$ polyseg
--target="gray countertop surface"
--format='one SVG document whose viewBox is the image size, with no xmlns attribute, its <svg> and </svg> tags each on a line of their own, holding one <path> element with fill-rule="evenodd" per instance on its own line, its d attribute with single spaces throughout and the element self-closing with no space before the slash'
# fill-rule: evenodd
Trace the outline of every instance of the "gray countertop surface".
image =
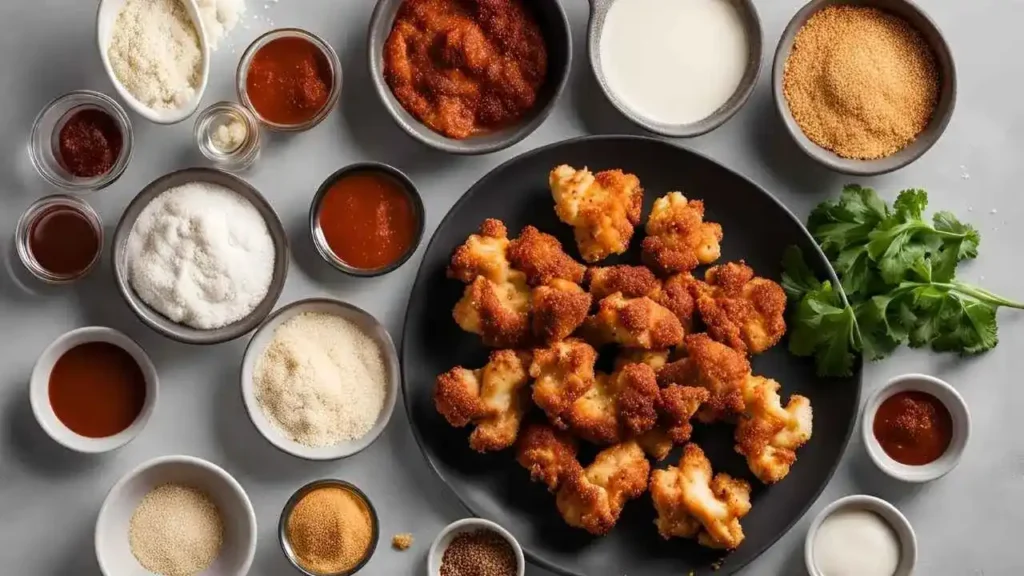
<svg viewBox="0 0 1024 576">
<path fill-rule="evenodd" d="M 93 524 L 107 490 L 128 470 L 154 456 L 181 453 L 209 459 L 232 473 L 249 492 L 259 522 L 259 545 L 251 575 L 274 576 L 292 573 L 277 545 L 275 530 L 282 505 L 299 485 L 320 477 L 340 477 L 360 485 L 377 504 L 383 540 L 364 573 L 374 575 L 424 574 L 426 549 L 440 527 L 468 514 L 424 463 L 400 406 L 382 438 L 361 454 L 339 462 L 311 463 L 278 452 L 253 429 L 241 404 L 237 378 L 246 338 L 211 347 L 188 347 L 163 338 L 137 322 L 116 291 L 106 253 L 101 268 L 75 287 L 47 291 L 25 284 L 10 241 L 19 215 L 34 199 L 53 192 L 32 170 L 25 148 L 32 119 L 48 100 L 72 89 L 88 88 L 115 94 L 101 67 L 95 42 L 95 0 L 19 0 L 0 6 L 0 226 L 4 267 L 0 275 L 0 572 L 14 576 L 99 574 L 93 551 Z M 304 297 L 329 296 L 347 300 L 377 315 L 398 341 L 405 307 L 420 255 L 393 274 L 377 279 L 345 279 L 317 258 L 306 228 L 307 205 L 321 180 L 340 166 L 363 160 L 381 160 L 404 170 L 417 182 L 426 200 L 428 236 L 452 204 L 473 182 L 504 160 L 541 145 L 582 134 L 639 133 L 603 99 L 588 68 L 585 48 L 587 1 L 563 0 L 572 24 L 575 56 L 570 83 L 554 113 L 533 135 L 507 151 L 481 157 L 453 157 L 429 150 L 399 132 L 379 102 L 368 79 L 364 38 L 373 3 L 369 0 L 249 0 L 247 15 L 215 54 L 204 105 L 234 96 L 234 68 L 247 43 L 269 27 L 299 26 L 321 34 L 339 51 L 346 75 L 340 106 L 321 126 L 305 134 L 267 137 L 260 163 L 245 175 L 273 203 L 292 239 L 292 268 L 280 304 Z M 916 527 L 919 546 L 918 575 L 1004 575 L 1024 573 L 1024 549 L 1018 541 L 1024 515 L 1024 400 L 1019 352 L 1024 343 L 1024 316 L 1002 311 L 999 347 L 974 360 L 907 350 L 865 369 L 865 396 L 890 377 L 907 372 L 927 372 L 952 382 L 966 398 L 974 417 L 973 435 L 959 468 L 943 479 L 920 487 L 889 481 L 870 465 L 857 432 L 837 473 L 810 512 L 743 574 L 804 574 L 802 544 L 811 516 L 832 500 L 851 493 L 871 493 L 895 503 Z M 1024 179 L 1024 113 L 1019 58 L 1024 51 L 1022 0 L 919 0 L 945 33 L 956 57 L 960 89 L 956 113 L 940 143 L 914 165 L 891 175 L 863 180 L 890 198 L 901 188 L 918 187 L 929 190 L 933 209 L 951 210 L 980 229 L 981 258 L 962 267 L 962 276 L 1008 297 L 1024 298 L 1020 250 L 1024 243 L 1024 202 L 1016 188 Z M 161 375 L 160 401 L 146 430 L 133 443 L 110 455 L 86 457 L 59 448 L 36 425 L 28 404 L 27 383 L 35 358 L 53 339 L 69 329 L 90 324 L 110 325 L 131 335 L 149 352 Z M 762 78 L 749 102 L 733 120 L 706 136 L 683 142 L 763 185 L 803 218 L 816 203 L 835 196 L 850 178 L 825 170 L 802 155 L 783 130 L 767 85 L 775 43 L 800 0 L 758 1 L 766 38 Z M 128 202 L 148 182 L 171 170 L 204 163 L 193 143 L 191 120 L 171 127 L 156 126 L 133 114 L 136 154 L 118 183 L 87 198 L 102 216 L 108 235 Z M 412 531 L 417 543 L 406 553 L 390 550 L 390 536 Z M 530 568 L 528 576 L 548 576 L 545 571 Z"/>
</svg>

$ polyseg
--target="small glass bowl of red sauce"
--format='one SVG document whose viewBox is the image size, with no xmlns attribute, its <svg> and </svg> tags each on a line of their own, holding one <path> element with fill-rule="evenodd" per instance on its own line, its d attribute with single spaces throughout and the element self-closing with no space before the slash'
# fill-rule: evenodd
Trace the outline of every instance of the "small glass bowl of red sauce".
<svg viewBox="0 0 1024 576">
<path fill-rule="evenodd" d="M 341 92 L 342 72 L 340 60 L 334 49 L 322 38 L 305 30 L 294 28 L 282 28 L 265 33 L 252 42 L 241 57 L 236 73 L 236 89 L 241 103 L 247 108 L 270 130 L 289 132 L 305 131 L 319 124 L 336 106 Z"/>
<path fill-rule="evenodd" d="M 870 458 L 883 472 L 904 482 L 919 483 L 934 480 L 948 473 L 956 467 L 967 444 L 971 426 L 970 414 L 964 399 L 951 385 L 934 377 L 921 374 L 909 374 L 894 378 L 868 398 L 863 412 L 862 431 L 863 439 Z"/>
<path fill-rule="evenodd" d="M 107 187 L 122 175 L 131 158 L 133 145 L 132 127 L 128 116 L 120 104 L 105 94 L 87 90 L 77 90 L 56 98 L 45 106 L 36 118 L 32 126 L 28 149 L 32 164 L 41 177 L 52 185 L 74 192 L 94 191 Z"/>
<path fill-rule="evenodd" d="M 77 197 L 66 195 L 53 195 L 39 199 L 28 208 L 19 219 L 15 232 L 16 248 L 19 258 L 26 269 L 36 278 L 46 283 L 58 285 L 71 283 L 86 276 L 100 260 L 103 244 L 103 229 L 101 219 L 89 204 Z"/>
<path fill-rule="evenodd" d="M 353 276 L 366 277 L 380 276 L 398 268 L 410 258 L 420 244 L 424 231 L 424 207 L 419 193 L 410 179 L 396 168 L 381 163 L 365 162 L 341 168 L 326 179 L 314 196 L 309 215 L 309 224 L 314 245 L 322 258 L 338 270 Z"/>
</svg>

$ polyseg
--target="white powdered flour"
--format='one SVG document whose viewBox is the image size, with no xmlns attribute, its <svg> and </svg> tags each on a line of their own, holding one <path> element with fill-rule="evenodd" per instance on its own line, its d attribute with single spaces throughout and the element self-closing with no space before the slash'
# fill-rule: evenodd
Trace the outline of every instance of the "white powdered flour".
<svg viewBox="0 0 1024 576">
<path fill-rule="evenodd" d="M 216 50 L 221 39 L 227 36 L 235 27 L 246 8 L 244 0 L 196 0 L 206 33 L 207 41 L 212 51 Z"/>
<path fill-rule="evenodd" d="M 144 302 L 173 321 L 199 329 L 215 329 L 239 320 L 249 314 L 265 297 L 271 284 L 275 262 L 275 251 L 273 239 L 261 214 L 248 200 L 227 188 L 207 183 L 193 182 L 163 192 L 144 208 L 132 229 L 127 245 L 129 284 Z"/>
</svg>

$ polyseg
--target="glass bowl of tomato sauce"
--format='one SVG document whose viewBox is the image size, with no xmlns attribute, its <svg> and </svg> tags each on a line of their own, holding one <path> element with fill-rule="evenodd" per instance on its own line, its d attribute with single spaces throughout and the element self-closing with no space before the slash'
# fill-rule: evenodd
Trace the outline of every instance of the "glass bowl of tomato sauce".
<svg viewBox="0 0 1024 576">
<path fill-rule="evenodd" d="M 337 270 L 353 276 L 366 277 L 379 276 L 396 270 L 410 258 L 421 242 L 424 231 L 425 212 L 421 196 L 412 181 L 398 169 L 382 163 L 364 162 L 343 167 L 328 177 L 319 188 L 312 201 L 309 216 L 309 225 L 314 245 L 322 258 Z"/>
<path fill-rule="evenodd" d="M 241 57 L 236 73 L 236 87 L 240 102 L 247 108 L 270 130 L 286 132 L 305 131 L 315 126 L 328 116 L 338 102 L 342 84 L 342 69 L 338 55 L 328 43 L 317 35 L 298 28 L 281 28 L 265 33 L 252 42 Z"/>
</svg>

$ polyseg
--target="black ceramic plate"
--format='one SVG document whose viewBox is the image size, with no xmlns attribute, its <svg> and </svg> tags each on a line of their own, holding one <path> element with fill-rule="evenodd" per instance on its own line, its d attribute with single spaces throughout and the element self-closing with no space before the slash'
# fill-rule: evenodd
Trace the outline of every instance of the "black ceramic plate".
<svg viewBox="0 0 1024 576">
<path fill-rule="evenodd" d="M 407 309 L 402 350 L 405 402 L 415 436 L 430 465 L 472 513 L 499 523 L 516 536 L 531 561 L 561 574 L 581 576 L 647 576 L 688 573 L 711 574 L 713 564 L 722 561 L 717 574 L 730 574 L 751 561 L 778 539 L 803 515 L 825 486 L 839 462 L 852 430 L 859 404 L 860 374 L 842 381 L 816 378 L 812 362 L 789 355 L 784 342 L 753 360 L 754 371 L 781 381 L 785 400 L 791 392 L 809 396 L 814 410 L 814 432 L 788 477 L 773 487 L 762 486 L 748 473 L 744 460 L 732 450 L 731 426 L 698 426 L 693 439 L 705 449 L 715 469 L 750 479 L 754 487 L 752 511 L 742 522 L 747 540 L 729 555 L 704 549 L 687 540 L 661 540 L 654 525 L 655 511 L 648 495 L 628 503 L 614 531 L 599 539 L 563 523 L 551 495 L 516 464 L 512 450 L 486 455 L 475 454 L 467 445 L 467 429 L 453 429 L 436 413 L 432 397 L 435 376 L 457 365 L 479 368 L 488 355 L 476 336 L 460 331 L 450 313 L 464 286 L 444 276 L 450 253 L 488 217 L 503 219 L 513 236 L 528 223 L 557 236 L 569 252 L 578 257 L 570 228 L 557 220 L 547 183 L 549 171 L 561 163 L 598 170 L 617 168 L 637 174 L 645 190 L 644 222 L 654 199 L 674 189 L 705 201 L 708 219 L 724 225 L 723 261 L 744 259 L 761 275 L 778 280 L 783 249 L 792 244 L 800 245 L 820 277 L 832 277 L 831 269 L 797 218 L 762 188 L 701 155 L 654 139 L 621 136 L 580 138 L 537 149 L 503 164 L 481 179 L 458 201 L 438 227 L 423 260 Z M 617 261 L 636 262 L 642 232 L 640 228 L 632 241 L 632 250 Z M 659 466 L 677 462 L 677 451 Z"/>
</svg>

